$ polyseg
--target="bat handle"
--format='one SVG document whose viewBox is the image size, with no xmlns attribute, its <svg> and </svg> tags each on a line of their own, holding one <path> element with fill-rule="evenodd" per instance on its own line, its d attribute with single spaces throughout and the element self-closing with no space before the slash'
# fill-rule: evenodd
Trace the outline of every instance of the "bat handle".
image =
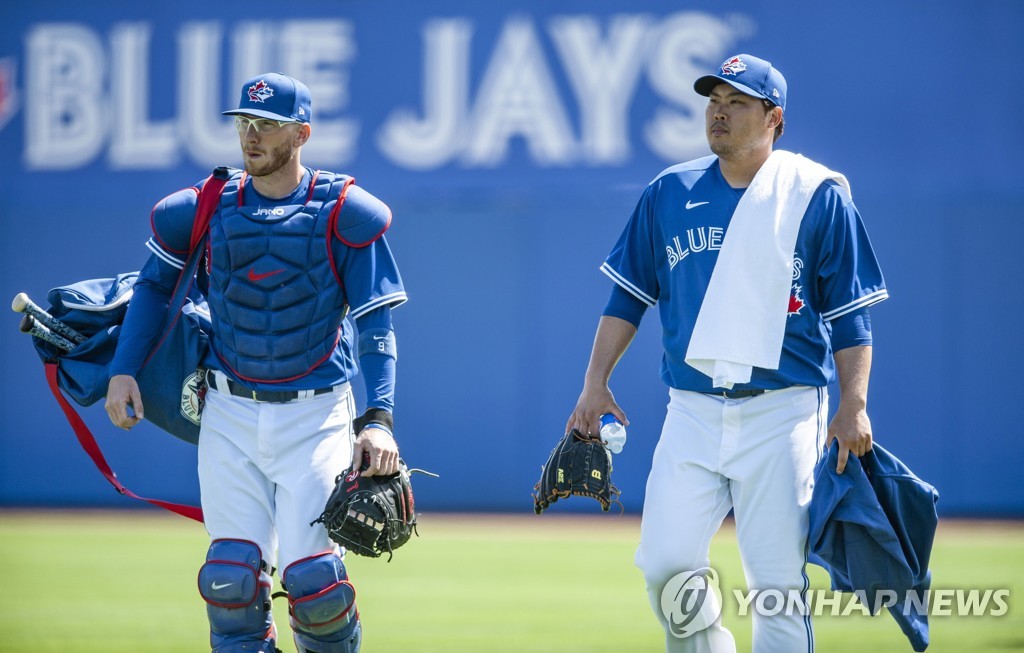
<svg viewBox="0 0 1024 653">
<path fill-rule="evenodd" d="M 12 301 L 12 310 L 32 316 L 39 323 L 45 326 L 51 331 L 70 341 L 75 344 L 80 344 L 88 338 L 41 308 L 32 301 L 25 292 L 17 294 Z"/>
<path fill-rule="evenodd" d="M 31 315 L 26 314 L 19 325 L 19 329 L 66 352 L 72 351 L 77 345 L 68 339 L 52 331 L 43 324 L 39 322 Z"/>
</svg>

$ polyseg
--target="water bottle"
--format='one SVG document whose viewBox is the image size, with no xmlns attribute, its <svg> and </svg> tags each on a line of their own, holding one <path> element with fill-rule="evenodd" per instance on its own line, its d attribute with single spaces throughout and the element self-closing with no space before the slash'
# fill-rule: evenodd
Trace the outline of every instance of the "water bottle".
<svg viewBox="0 0 1024 653">
<path fill-rule="evenodd" d="M 613 454 L 617 454 L 621 452 L 626 440 L 626 430 L 623 424 L 612 413 L 606 413 L 600 416 L 601 424 L 600 435 L 601 439 L 607 443 L 607 447 Z"/>
</svg>

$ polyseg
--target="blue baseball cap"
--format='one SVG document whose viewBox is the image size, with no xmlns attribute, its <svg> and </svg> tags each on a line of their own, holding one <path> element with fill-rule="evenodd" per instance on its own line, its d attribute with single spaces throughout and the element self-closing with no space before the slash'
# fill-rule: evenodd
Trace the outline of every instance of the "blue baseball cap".
<svg viewBox="0 0 1024 653">
<path fill-rule="evenodd" d="M 694 89 L 698 94 L 707 97 L 715 86 L 721 83 L 727 83 L 745 94 L 768 100 L 785 111 L 787 84 L 782 74 L 767 61 L 748 54 L 738 54 L 723 62 L 718 74 L 702 76 L 694 82 Z"/>
<path fill-rule="evenodd" d="M 223 115 L 245 114 L 282 121 L 308 123 L 311 118 L 311 97 L 309 89 L 302 82 L 280 73 L 265 73 L 247 80 L 242 86 L 238 108 L 224 111 Z"/>
</svg>

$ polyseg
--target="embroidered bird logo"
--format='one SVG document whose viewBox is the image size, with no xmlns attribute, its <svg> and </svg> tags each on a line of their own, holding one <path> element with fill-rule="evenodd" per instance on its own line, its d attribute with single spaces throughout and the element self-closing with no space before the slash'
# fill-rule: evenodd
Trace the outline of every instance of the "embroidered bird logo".
<svg viewBox="0 0 1024 653">
<path fill-rule="evenodd" d="M 273 96 L 274 92 L 272 88 L 263 80 L 260 80 L 259 82 L 249 87 L 248 94 L 250 101 L 263 103 L 268 99 Z"/>
<path fill-rule="evenodd" d="M 735 75 L 744 71 L 747 70 L 747 66 L 741 59 L 739 56 L 735 56 L 722 64 L 721 70 L 721 74 L 726 75 Z"/>
</svg>

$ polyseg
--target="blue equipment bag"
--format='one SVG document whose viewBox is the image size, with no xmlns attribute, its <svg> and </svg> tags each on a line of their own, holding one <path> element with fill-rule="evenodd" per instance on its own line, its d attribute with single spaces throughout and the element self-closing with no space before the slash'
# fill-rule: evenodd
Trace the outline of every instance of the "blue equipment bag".
<svg viewBox="0 0 1024 653">
<path fill-rule="evenodd" d="M 48 384 L 83 448 L 106 479 L 122 494 L 145 501 L 197 521 L 203 522 L 201 508 L 138 496 L 122 484 L 105 459 L 91 431 L 64 396 L 62 389 L 79 405 L 90 406 L 105 396 L 109 379 L 109 368 L 138 273 L 133 271 L 108 279 L 89 280 L 53 289 L 48 295 L 51 314 L 88 338 L 67 352 L 37 338 L 33 338 L 34 347 L 44 362 Z M 211 325 L 205 298 L 195 286 L 195 276 L 207 242 L 209 222 L 219 202 L 224 187 L 233 171 L 219 167 L 206 181 L 199 193 L 195 219 L 190 239 L 190 254 L 174 289 L 160 334 L 136 378 L 145 404 L 145 418 L 164 430 L 192 444 L 198 444 L 203 389 L 197 370 L 208 348 Z"/>
<path fill-rule="evenodd" d="M 131 272 L 112 278 L 87 280 L 52 289 L 48 295 L 49 313 L 89 338 L 70 352 L 62 352 L 47 342 L 35 338 L 34 343 L 40 356 L 57 364 L 58 383 L 68 396 L 81 406 L 90 406 L 105 397 L 109 376 L 109 366 L 114 355 L 120 330 L 139 273 Z M 170 310 L 180 305 L 180 309 L 170 316 L 163 332 L 136 378 L 145 406 L 145 418 L 165 431 L 192 444 L 198 443 L 201 406 L 201 397 L 197 370 L 209 346 L 210 320 L 204 297 L 193 286 L 184 298 L 171 298 Z M 183 273 L 180 285 L 189 277 Z"/>
</svg>

